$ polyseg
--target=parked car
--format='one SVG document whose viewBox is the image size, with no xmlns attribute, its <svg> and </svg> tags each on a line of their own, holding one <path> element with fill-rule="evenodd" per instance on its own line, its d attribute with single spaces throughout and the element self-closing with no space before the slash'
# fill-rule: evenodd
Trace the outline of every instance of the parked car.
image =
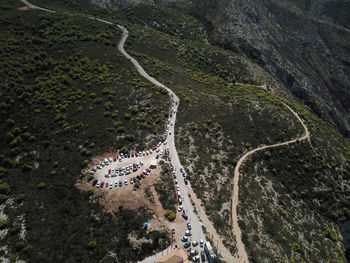
<svg viewBox="0 0 350 263">
<path fill-rule="evenodd" d="M 205 262 L 206 258 L 205 256 L 205 252 L 202 250 L 200 254 L 201 256 L 201 261 L 204 262 Z"/>
<path fill-rule="evenodd" d="M 203 239 L 200 239 L 200 247 L 203 247 L 204 245 L 204 243 Z"/>
<path fill-rule="evenodd" d="M 92 186 L 97 186 L 95 185 L 99 182 L 97 181 L 99 180 L 95 179 L 92 184 Z"/>
<path fill-rule="evenodd" d="M 101 188 L 103 188 L 104 184 L 104 182 L 101 182 Z"/>
<path fill-rule="evenodd" d="M 197 254 L 194 258 L 193 256 L 193 261 L 196 262 L 200 262 L 200 258 Z"/>
<path fill-rule="evenodd" d="M 190 223 L 187 223 L 187 226 L 188 230 L 192 230 L 192 227 Z"/>
<path fill-rule="evenodd" d="M 123 185 L 123 180 L 120 180 L 119 182 L 119 186 L 122 187 Z"/>
<path fill-rule="evenodd" d="M 184 248 L 189 248 L 191 246 L 191 242 L 187 242 L 184 244 Z"/>
<path fill-rule="evenodd" d="M 100 187 L 100 183 L 99 180 L 96 184 L 96 188 Z"/>
<path fill-rule="evenodd" d="M 110 183 L 109 186 L 110 189 L 113 188 L 113 183 Z"/>
<path fill-rule="evenodd" d="M 186 220 L 188 220 L 188 216 L 184 213 L 183 212 L 182 217 Z"/>
<path fill-rule="evenodd" d="M 188 237 L 187 236 L 183 236 L 181 240 L 183 242 L 188 242 Z"/>
<path fill-rule="evenodd" d="M 192 240 L 192 246 L 195 247 L 198 245 L 199 245 L 199 244 L 198 240 L 194 240 L 193 242 Z"/>
<path fill-rule="evenodd" d="M 124 185 L 128 185 L 128 180 L 125 179 L 124 181 Z"/>
<path fill-rule="evenodd" d="M 183 208 L 183 206 L 181 204 L 178 208 L 178 211 L 181 212 Z"/>
</svg>

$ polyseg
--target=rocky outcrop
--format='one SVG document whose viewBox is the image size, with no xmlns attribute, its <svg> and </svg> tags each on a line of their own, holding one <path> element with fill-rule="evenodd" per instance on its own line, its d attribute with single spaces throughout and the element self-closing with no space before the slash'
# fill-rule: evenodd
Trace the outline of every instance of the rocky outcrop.
<svg viewBox="0 0 350 263">
<path fill-rule="evenodd" d="M 91 0 L 102 6 L 120 5 L 125 7 L 133 4 L 146 3 L 165 4 L 184 9 L 203 21 L 208 27 L 213 41 L 228 48 L 238 50 L 245 53 L 268 70 L 273 75 L 279 79 L 299 98 L 317 114 L 337 124 L 344 133 L 350 134 L 350 19 L 348 15 L 350 11 L 350 1 L 344 0 L 205 0 Z"/>
</svg>

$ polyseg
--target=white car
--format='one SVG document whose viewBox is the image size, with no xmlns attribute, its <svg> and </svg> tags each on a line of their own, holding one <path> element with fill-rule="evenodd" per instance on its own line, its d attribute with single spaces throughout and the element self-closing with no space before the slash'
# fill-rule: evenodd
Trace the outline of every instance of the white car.
<svg viewBox="0 0 350 263">
<path fill-rule="evenodd" d="M 183 206 L 181 204 L 178 208 L 178 211 L 181 212 L 183 208 Z"/>
<path fill-rule="evenodd" d="M 193 261 L 196 262 L 200 262 L 200 258 L 197 254 L 194 258 L 193 256 Z"/>
<path fill-rule="evenodd" d="M 125 179 L 124 181 L 124 185 L 128 185 L 128 180 Z"/>
<path fill-rule="evenodd" d="M 194 240 L 196 241 L 192 241 L 192 246 L 195 247 L 199 244 L 198 240 Z"/>
<path fill-rule="evenodd" d="M 178 190 L 180 188 L 178 184 L 177 183 L 176 187 Z"/>
<path fill-rule="evenodd" d="M 191 231 L 187 230 L 185 232 L 185 236 L 191 236 L 192 235 Z"/>
<path fill-rule="evenodd" d="M 204 245 L 204 243 L 203 239 L 200 239 L 200 247 L 203 247 Z"/>
<path fill-rule="evenodd" d="M 113 183 L 110 183 L 109 187 L 110 189 L 113 188 Z"/>
<path fill-rule="evenodd" d="M 96 188 L 100 187 L 100 183 L 99 180 L 96 184 Z"/>
</svg>

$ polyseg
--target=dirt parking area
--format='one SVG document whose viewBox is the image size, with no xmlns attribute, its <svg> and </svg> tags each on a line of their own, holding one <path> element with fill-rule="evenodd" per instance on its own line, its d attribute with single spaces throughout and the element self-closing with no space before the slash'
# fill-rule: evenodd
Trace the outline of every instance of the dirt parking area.
<svg viewBox="0 0 350 263">
<path fill-rule="evenodd" d="M 159 162 L 165 154 L 160 154 L 165 147 L 161 145 L 158 152 L 154 151 L 143 156 L 124 158 L 120 161 L 117 157 L 115 161 L 113 160 L 116 154 L 108 153 L 98 157 L 94 158 L 92 162 L 83 172 L 88 175 L 75 185 L 82 191 L 94 191 L 93 198 L 98 198 L 100 204 L 105 208 L 106 212 L 116 213 L 121 209 L 136 209 L 140 207 L 146 207 L 153 212 L 154 218 L 150 221 L 149 230 L 161 230 L 171 232 L 172 229 L 176 229 L 172 236 L 174 244 L 181 245 L 180 240 L 186 228 L 180 215 L 178 212 L 176 219 L 172 222 L 167 221 L 164 216 L 166 212 L 159 201 L 159 197 L 154 187 L 155 184 L 160 183 L 160 174 L 162 170 Z M 110 176 L 113 169 L 116 170 L 135 164 L 140 164 L 141 161 L 143 163 L 138 170 L 125 175 Z M 88 181 L 89 171 L 106 160 L 111 158 L 113 161 L 100 169 L 97 169 L 93 176 L 93 179 Z M 151 172 L 139 181 L 137 189 L 134 189 L 135 183 L 130 184 L 130 179 L 140 175 L 146 169 Z M 157 166 L 150 170 L 151 162 L 157 160 Z M 100 181 L 100 187 L 93 186 L 95 180 Z M 120 187 L 119 181 L 124 181 Z M 104 182 L 104 186 L 101 187 L 101 182 Z M 129 183 L 125 186 L 125 180 Z M 109 187 L 112 182 L 112 188 Z M 108 174 L 108 178 L 104 175 Z M 160 157 L 156 158 L 157 154 Z M 105 186 L 108 182 L 108 187 Z M 116 180 L 118 183 L 116 186 Z"/>
</svg>

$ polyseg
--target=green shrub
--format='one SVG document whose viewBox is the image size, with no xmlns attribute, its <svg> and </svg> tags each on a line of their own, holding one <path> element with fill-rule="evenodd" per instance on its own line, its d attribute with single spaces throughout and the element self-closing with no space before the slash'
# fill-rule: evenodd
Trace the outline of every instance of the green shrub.
<svg viewBox="0 0 350 263">
<path fill-rule="evenodd" d="M 2 229 L 8 226 L 9 222 L 8 220 L 2 219 L 4 220 L 0 220 L 0 229 Z"/>
<path fill-rule="evenodd" d="M 11 191 L 11 190 L 10 186 L 6 183 L 1 183 L 0 186 L 0 194 L 3 194 L 8 195 Z"/>
<path fill-rule="evenodd" d="M 170 221 L 174 221 L 176 217 L 176 212 L 175 212 L 171 210 L 167 210 L 165 213 L 165 215 L 166 219 Z"/>
<path fill-rule="evenodd" d="M 97 244 L 96 240 L 91 240 L 93 241 L 89 241 L 87 245 L 87 247 L 89 250 L 93 250 L 96 246 Z"/>
<path fill-rule="evenodd" d="M 47 184 L 43 182 L 42 182 L 38 184 L 37 187 L 39 190 L 43 189 L 47 187 Z"/>
</svg>

